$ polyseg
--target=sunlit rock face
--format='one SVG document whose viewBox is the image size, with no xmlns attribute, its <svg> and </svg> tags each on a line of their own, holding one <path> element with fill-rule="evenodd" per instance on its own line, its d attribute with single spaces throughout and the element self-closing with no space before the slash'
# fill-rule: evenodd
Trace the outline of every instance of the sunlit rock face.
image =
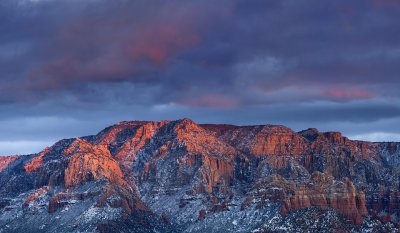
<svg viewBox="0 0 400 233">
<path fill-rule="evenodd" d="M 5 168 L 9 167 L 7 166 L 19 157 L 16 156 L 0 156 L 0 172 L 2 172 Z"/>
<path fill-rule="evenodd" d="M 0 157 L 0 232 L 211 232 L 266 232 L 283 230 L 282 225 L 289 231 L 299 229 L 318 229 L 322 232 L 333 230 L 341 232 L 362 231 L 395 231 L 399 225 L 400 206 L 400 143 L 376 143 L 353 141 L 336 132 L 319 132 L 316 128 L 295 132 L 284 126 L 265 125 L 251 126 L 216 125 L 199 125 L 189 119 L 182 120 L 157 122 L 141 121 L 123 122 L 107 128 L 96 135 L 63 140 L 37 154 L 14 157 Z"/>
<path fill-rule="evenodd" d="M 68 156 L 68 166 L 65 170 L 64 179 L 64 183 L 67 188 L 81 184 L 92 180 L 97 181 L 103 179 L 111 183 L 116 184 L 121 186 L 125 186 L 125 183 L 121 169 L 118 163 L 111 155 L 107 147 L 103 145 L 98 146 L 91 144 L 85 140 L 81 139 L 77 139 L 64 151 L 64 155 Z"/>
</svg>

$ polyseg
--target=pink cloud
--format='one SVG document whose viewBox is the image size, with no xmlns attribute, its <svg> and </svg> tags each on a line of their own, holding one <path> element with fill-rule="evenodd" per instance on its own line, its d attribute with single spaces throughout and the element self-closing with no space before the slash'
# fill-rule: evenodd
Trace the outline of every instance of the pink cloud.
<svg viewBox="0 0 400 233">
<path fill-rule="evenodd" d="M 320 96 L 323 97 L 334 100 L 341 101 L 359 100 L 364 99 L 370 99 L 376 97 L 376 94 L 372 92 L 363 89 L 349 88 L 345 88 L 334 87 L 327 89 L 320 92 Z"/>
<path fill-rule="evenodd" d="M 142 79 L 139 74 L 151 70 L 162 68 L 166 61 L 181 52 L 200 43 L 200 37 L 190 22 L 190 17 L 185 21 L 179 18 L 167 21 L 159 19 L 150 20 L 145 23 L 141 22 L 127 22 L 117 19 L 101 23 L 92 21 L 84 17 L 80 17 L 67 22 L 60 30 L 53 46 L 55 51 L 59 51 L 58 55 L 29 71 L 26 81 L 26 88 L 31 89 L 56 89 L 65 88 L 70 84 L 81 81 L 108 81 Z"/>
<path fill-rule="evenodd" d="M 127 41 L 126 46 L 129 57 L 135 62 L 144 59 L 150 60 L 155 66 L 160 66 L 170 57 L 187 48 L 194 46 L 200 42 L 200 37 L 194 32 L 190 30 L 187 25 L 181 23 L 163 24 L 154 23 L 150 25 L 145 25 L 141 27 L 146 29 L 143 31 L 133 31 L 129 37 L 130 41 Z"/>
</svg>

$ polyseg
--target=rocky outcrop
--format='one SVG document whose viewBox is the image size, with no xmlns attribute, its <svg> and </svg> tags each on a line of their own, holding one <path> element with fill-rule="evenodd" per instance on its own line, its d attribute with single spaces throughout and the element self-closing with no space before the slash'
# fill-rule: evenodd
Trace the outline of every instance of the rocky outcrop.
<svg viewBox="0 0 400 233">
<path fill-rule="evenodd" d="M 25 206 L 29 206 L 30 205 L 42 197 L 48 192 L 49 188 L 48 186 L 44 186 L 44 187 L 38 189 L 33 192 L 34 193 L 29 194 L 25 201 L 23 205 Z"/>
<path fill-rule="evenodd" d="M 202 125 L 206 129 L 215 132 L 218 137 L 229 144 L 245 152 L 255 156 L 278 155 L 278 156 L 287 155 L 291 155 L 296 156 L 308 153 L 306 140 L 300 135 L 288 128 L 283 126 L 266 125 L 264 126 L 246 126 L 242 127 L 232 126 L 229 127 L 225 126 L 219 127 L 215 125 Z"/>
<path fill-rule="evenodd" d="M 68 160 L 68 166 L 65 170 L 64 182 L 66 187 L 76 186 L 87 181 L 97 181 L 105 178 L 109 182 L 111 182 L 120 185 L 125 185 L 122 172 L 117 161 L 113 158 L 108 150 L 106 146 L 95 146 L 83 139 L 77 139 L 71 146 L 64 151 L 65 156 L 70 156 Z"/>
<path fill-rule="evenodd" d="M 33 158 L 30 162 L 25 164 L 24 168 L 27 173 L 30 173 L 38 171 L 38 169 L 42 166 L 43 162 L 43 156 L 50 151 L 49 150 L 48 146 L 46 149 L 42 151 L 39 155 Z"/>
<path fill-rule="evenodd" d="M 312 183 L 304 184 L 301 185 L 295 189 L 293 195 L 287 195 L 287 198 L 283 202 L 281 211 L 284 215 L 293 210 L 306 208 L 314 206 L 324 209 L 332 208 L 342 214 L 354 224 L 361 224 L 363 217 L 367 217 L 368 213 L 366 206 L 365 194 L 362 192 L 358 192 L 352 182 L 348 178 L 343 182 L 336 182 L 333 177 L 323 173 L 316 172 L 312 176 Z"/>
<path fill-rule="evenodd" d="M 354 160 L 364 160 L 372 158 L 378 158 L 378 152 L 376 144 L 368 142 L 356 141 L 349 140 L 348 138 L 342 136 L 341 132 L 328 132 L 322 133 L 315 129 L 308 129 L 298 133 L 307 139 L 310 145 L 310 150 L 312 154 L 321 155 L 326 155 L 333 154 L 337 156 L 344 155 Z"/>
<path fill-rule="evenodd" d="M 200 191 L 198 190 L 199 193 L 205 192 L 210 193 L 214 192 L 224 193 L 228 193 L 230 189 L 230 184 L 233 179 L 234 173 L 234 167 L 231 161 L 220 160 L 212 158 L 205 156 L 201 156 L 202 166 L 199 170 L 200 177 L 201 177 L 203 182 L 201 187 L 202 187 Z"/>
<path fill-rule="evenodd" d="M 0 156 L 0 172 L 2 172 L 7 166 L 18 158 L 18 156 Z"/>
<path fill-rule="evenodd" d="M 49 213 L 53 213 L 62 208 L 70 204 L 72 204 L 78 201 L 83 201 L 96 196 L 100 194 L 99 192 L 95 193 L 90 192 L 78 193 L 66 193 L 60 192 L 50 198 L 48 202 L 48 211 Z"/>
</svg>

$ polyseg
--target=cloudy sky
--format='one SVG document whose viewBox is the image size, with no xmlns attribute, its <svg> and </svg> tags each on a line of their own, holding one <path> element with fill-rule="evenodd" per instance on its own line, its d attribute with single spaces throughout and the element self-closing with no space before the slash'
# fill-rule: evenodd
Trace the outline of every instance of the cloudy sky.
<svg viewBox="0 0 400 233">
<path fill-rule="evenodd" d="M 350 138 L 377 141 L 400 141 L 400 0 L 279 0 L 275 1 L 255 0 L 182 1 L 168 0 L 0 0 L 0 155 L 36 152 L 60 139 L 92 134 L 111 124 L 124 120 L 157 120 L 189 117 L 200 123 L 267 124 L 284 124 L 297 131 L 314 126 L 324 131 L 341 131 Z"/>
</svg>

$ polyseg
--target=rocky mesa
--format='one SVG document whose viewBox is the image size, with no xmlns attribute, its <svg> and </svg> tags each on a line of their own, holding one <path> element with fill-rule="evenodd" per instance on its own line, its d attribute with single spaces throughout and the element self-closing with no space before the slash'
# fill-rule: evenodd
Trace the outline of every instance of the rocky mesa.
<svg viewBox="0 0 400 233">
<path fill-rule="evenodd" d="M 284 126 L 270 125 L 245 126 L 198 124 L 189 119 L 173 121 L 150 122 L 146 121 L 127 121 L 108 127 L 96 135 L 62 140 L 37 154 L 17 156 L 0 157 L 0 232 L 209 232 L 280 232 L 288 231 L 349 232 L 378 231 L 395 232 L 399 231 L 400 143 L 381 143 L 353 141 L 336 132 L 319 132 L 316 128 L 296 132 Z"/>
</svg>

